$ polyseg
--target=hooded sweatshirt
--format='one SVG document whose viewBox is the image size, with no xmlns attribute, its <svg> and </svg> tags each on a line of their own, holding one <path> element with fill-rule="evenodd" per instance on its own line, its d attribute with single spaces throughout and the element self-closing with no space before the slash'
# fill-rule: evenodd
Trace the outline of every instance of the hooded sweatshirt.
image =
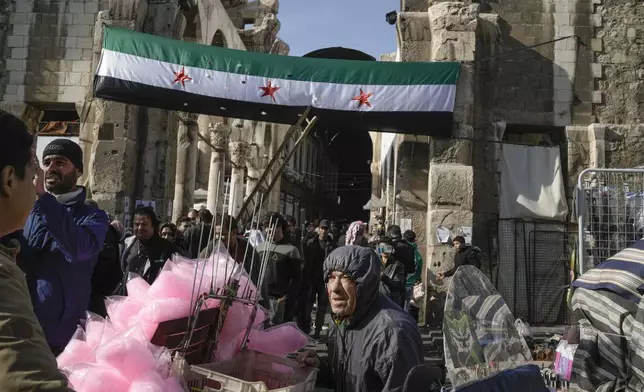
<svg viewBox="0 0 644 392">
<path fill-rule="evenodd" d="M 353 245 L 336 248 L 324 262 L 325 281 L 334 270 L 341 272 L 349 276 L 357 285 L 357 299 L 355 311 L 350 320 L 334 320 L 334 326 L 330 331 L 328 341 L 328 358 L 323 359 L 318 379 L 320 384 L 333 388 L 337 392 L 402 392 L 407 375 L 413 367 L 423 363 L 422 342 L 419 330 L 414 319 L 379 291 L 381 263 L 375 252 L 369 248 Z"/>
</svg>

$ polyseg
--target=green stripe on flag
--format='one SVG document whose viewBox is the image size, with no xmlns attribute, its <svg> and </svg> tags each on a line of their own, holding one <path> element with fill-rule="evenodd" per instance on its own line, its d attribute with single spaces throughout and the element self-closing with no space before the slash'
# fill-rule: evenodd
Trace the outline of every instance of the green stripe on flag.
<svg viewBox="0 0 644 392">
<path fill-rule="evenodd" d="M 186 66 L 238 74 L 278 79 L 359 85 L 456 85 L 461 63 L 451 62 L 419 63 L 401 62 L 386 62 L 320 59 L 266 54 L 202 45 L 106 26 L 104 30 L 103 48 L 144 58 Z"/>
</svg>

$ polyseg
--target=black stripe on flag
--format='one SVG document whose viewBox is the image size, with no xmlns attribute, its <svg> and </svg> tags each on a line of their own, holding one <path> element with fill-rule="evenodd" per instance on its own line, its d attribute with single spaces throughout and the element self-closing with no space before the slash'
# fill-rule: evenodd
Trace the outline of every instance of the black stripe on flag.
<svg viewBox="0 0 644 392">
<path fill-rule="evenodd" d="M 159 88 L 139 83 L 108 77 L 96 76 L 94 80 L 94 89 L 95 97 L 127 104 L 177 111 L 182 111 L 223 117 L 244 119 L 274 123 L 293 124 L 297 121 L 298 115 L 304 111 L 306 107 L 287 106 L 231 100 L 209 97 L 177 90 Z M 451 136 L 452 130 L 453 112 L 382 112 L 342 111 L 312 108 L 310 116 L 318 116 L 317 126 L 339 131 L 370 131 L 393 132 L 447 138 Z"/>
</svg>

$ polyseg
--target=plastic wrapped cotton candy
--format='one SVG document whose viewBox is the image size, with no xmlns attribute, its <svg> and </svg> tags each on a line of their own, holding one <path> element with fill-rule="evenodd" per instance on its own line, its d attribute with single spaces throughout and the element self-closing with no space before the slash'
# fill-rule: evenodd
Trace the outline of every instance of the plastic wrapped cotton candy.
<svg viewBox="0 0 644 392">
<path fill-rule="evenodd" d="M 160 323 L 166 321 L 187 317 L 191 311 L 190 301 L 178 298 L 162 298 L 153 300 L 143 307 L 140 313 L 141 321 L 152 323 Z"/>
<path fill-rule="evenodd" d="M 145 374 L 133 381 L 130 387 L 128 392 L 166 392 L 166 382 L 156 372 L 150 372 Z"/>
<path fill-rule="evenodd" d="M 168 265 L 174 263 L 166 263 L 166 267 L 160 272 L 155 281 L 150 287 L 148 294 L 150 298 L 160 299 L 163 298 L 178 298 L 190 302 L 190 300 L 195 298 L 199 292 L 198 288 L 194 286 L 193 280 L 179 274 L 167 267 Z"/>
<path fill-rule="evenodd" d="M 121 332 L 134 325 L 139 322 L 139 313 L 144 304 L 127 297 L 115 296 L 107 297 L 105 301 L 108 315 L 117 332 Z"/>
<path fill-rule="evenodd" d="M 279 357 L 285 357 L 289 354 L 296 352 L 310 343 L 310 338 L 306 335 L 297 327 L 295 323 L 287 323 L 261 331 L 257 330 L 252 330 L 249 336 L 247 345 L 248 349 Z"/>
<path fill-rule="evenodd" d="M 86 312 L 85 333 L 85 341 L 93 348 L 95 348 L 103 342 L 109 341 L 115 337 L 116 333 L 111 323 L 100 316 L 90 312 Z"/>
<path fill-rule="evenodd" d="M 82 363 L 89 362 L 94 362 L 95 359 L 93 349 L 87 342 L 72 338 L 62 353 L 57 358 L 57 363 L 59 368 L 63 368 Z"/>
<path fill-rule="evenodd" d="M 169 377 L 165 382 L 165 391 L 163 392 L 184 392 L 184 389 L 179 382 L 177 378 L 173 377 Z"/>
<path fill-rule="evenodd" d="M 139 302 L 147 303 L 148 298 L 147 294 L 150 286 L 145 280 L 138 275 L 130 273 L 128 276 L 128 280 L 126 285 L 127 289 L 128 297 L 133 299 Z"/>
<path fill-rule="evenodd" d="M 131 383 L 118 372 L 117 370 L 105 367 L 93 365 L 71 369 L 69 376 L 70 381 L 76 392 L 127 392 Z"/>
<path fill-rule="evenodd" d="M 127 381 L 133 381 L 147 373 L 155 370 L 157 365 L 153 354 L 150 350 L 149 345 L 144 344 L 138 339 L 131 335 L 127 336 L 119 336 L 106 344 L 98 348 L 96 352 L 96 360 L 98 365 L 108 368 L 115 368 Z"/>
<path fill-rule="evenodd" d="M 244 335 L 249 323 L 252 312 L 252 306 L 237 302 L 234 302 L 232 306 L 229 308 L 220 334 L 219 341 L 215 355 L 215 359 L 219 361 L 225 361 L 230 360 L 239 352 Z M 253 326 L 257 326 L 264 322 L 267 317 L 267 313 L 264 308 L 258 306 Z"/>
</svg>

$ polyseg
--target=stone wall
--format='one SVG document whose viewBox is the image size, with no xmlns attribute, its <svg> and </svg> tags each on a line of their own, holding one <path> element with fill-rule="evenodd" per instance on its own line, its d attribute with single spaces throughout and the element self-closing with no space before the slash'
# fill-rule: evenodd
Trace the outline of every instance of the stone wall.
<svg viewBox="0 0 644 392">
<path fill-rule="evenodd" d="M 596 24 L 594 45 L 595 53 L 595 62 L 593 66 L 597 76 L 597 89 L 595 95 L 595 114 L 599 123 L 610 124 L 627 124 L 644 123 L 644 3 L 636 0 L 603 0 L 597 6 L 594 18 Z"/>
<path fill-rule="evenodd" d="M 72 103 L 84 101 L 91 78 L 92 48 L 92 37 L 96 16 L 99 10 L 106 8 L 108 2 L 101 0 L 16 0 L 16 7 L 9 20 L 10 30 L 6 43 L 10 51 L 6 63 L 7 72 L 3 73 L 3 81 L 6 85 L 2 100 L 8 102 L 67 102 Z"/>
<path fill-rule="evenodd" d="M 591 111 L 592 91 L 592 77 L 588 50 L 584 47 L 578 48 L 576 39 L 570 38 L 527 50 L 522 49 L 559 38 L 574 35 L 580 36 L 582 41 L 588 45 L 591 37 L 589 18 L 591 7 L 590 0 L 500 0 L 496 2 L 481 2 L 481 12 L 498 13 L 500 20 L 502 52 L 518 51 L 512 54 L 502 56 L 498 59 L 500 76 L 495 103 L 495 113 L 509 123 L 520 124 L 565 126 L 574 122 L 588 124 Z"/>
</svg>

